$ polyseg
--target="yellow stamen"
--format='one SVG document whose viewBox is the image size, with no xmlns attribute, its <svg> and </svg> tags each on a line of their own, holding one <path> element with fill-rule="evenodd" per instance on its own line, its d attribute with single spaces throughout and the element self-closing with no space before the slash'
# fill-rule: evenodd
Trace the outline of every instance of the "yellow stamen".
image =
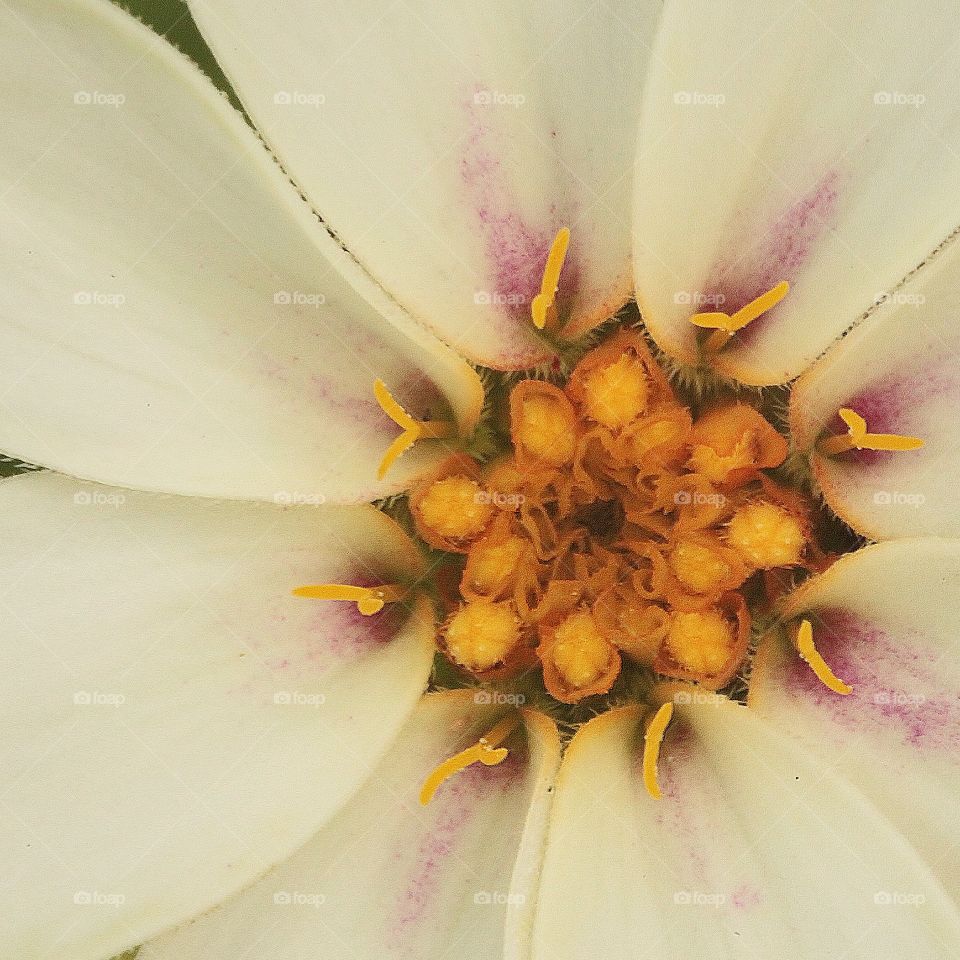
<svg viewBox="0 0 960 960">
<path fill-rule="evenodd" d="M 502 720 L 475 744 L 439 764 L 424 781 L 419 797 L 422 806 L 429 803 L 440 786 L 450 777 L 471 765 L 478 762 L 486 766 L 494 766 L 505 760 L 509 753 L 507 749 L 499 746 L 513 731 L 519 723 L 520 717 L 518 713 L 514 712 Z"/>
<path fill-rule="evenodd" d="M 812 626 L 809 620 L 804 619 L 800 623 L 795 640 L 797 649 L 801 657 L 811 668 L 819 680 L 832 691 L 842 695 L 847 695 L 851 693 L 853 688 L 836 677 L 823 658 L 816 649 L 814 643 Z"/>
<path fill-rule="evenodd" d="M 666 729 L 672 718 L 673 712 L 673 702 L 668 702 L 660 706 L 648 725 L 644 735 L 643 774 L 644 784 L 649 795 L 656 800 L 662 796 L 657 775 L 657 766 L 662 743 Z"/>
<path fill-rule="evenodd" d="M 800 562 L 806 543 L 806 534 L 802 522 L 777 504 L 759 501 L 741 506 L 729 521 L 726 540 L 745 562 L 758 569 L 792 566 Z"/>
<path fill-rule="evenodd" d="M 355 602 L 360 613 L 369 616 L 379 612 L 385 604 L 399 601 L 405 598 L 407 591 L 398 584 L 383 585 L 375 587 L 364 587 L 336 584 L 323 584 L 298 587 L 292 591 L 293 595 L 307 598 L 327 600 L 345 600 Z"/>
<path fill-rule="evenodd" d="M 539 331 L 545 329 L 549 321 L 555 319 L 554 302 L 562 269 L 569 244 L 570 232 L 566 226 L 557 232 L 552 244 L 542 278 L 540 292 L 531 301 L 531 314 L 534 325 Z"/>
<path fill-rule="evenodd" d="M 465 604 L 448 621 L 444 630 L 447 648 L 452 658 L 459 664 L 472 671 L 483 672 L 504 661 L 520 640 L 520 626 L 515 613 L 509 605 L 481 600 Z"/>
<path fill-rule="evenodd" d="M 410 416 L 395 399 L 382 381 L 378 379 L 374 384 L 375 396 L 381 408 L 403 431 L 388 448 L 378 468 L 377 479 L 382 480 L 394 462 L 420 439 L 429 438 L 450 438 L 454 433 L 455 429 L 453 424 L 446 421 L 419 421 Z"/>
<path fill-rule="evenodd" d="M 674 659 L 684 669 L 700 674 L 710 675 L 719 673 L 729 661 L 736 641 L 733 627 L 725 616 L 714 608 L 701 611 L 675 613 L 666 638 L 666 645 Z"/>
<path fill-rule="evenodd" d="M 751 322 L 777 305 L 789 293 L 789 282 L 781 281 L 777 285 L 747 304 L 731 315 L 721 312 L 697 313 L 690 318 L 690 322 L 699 327 L 714 330 L 703 345 L 704 352 L 708 354 L 717 352 L 730 340 L 734 333 L 744 328 Z"/>
<path fill-rule="evenodd" d="M 866 420 L 850 408 L 840 408 L 839 415 L 848 428 L 848 433 L 827 438 L 818 445 L 819 452 L 825 456 L 832 456 L 853 449 L 864 449 L 880 451 L 905 451 L 918 449 L 924 446 L 925 441 L 921 438 L 894 434 L 876 434 L 868 432 Z"/>
</svg>

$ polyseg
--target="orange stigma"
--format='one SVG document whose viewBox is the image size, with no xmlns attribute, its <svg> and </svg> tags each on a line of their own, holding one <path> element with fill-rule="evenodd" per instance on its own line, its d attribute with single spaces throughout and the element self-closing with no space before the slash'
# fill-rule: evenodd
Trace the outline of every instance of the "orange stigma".
<svg viewBox="0 0 960 960">
<path fill-rule="evenodd" d="M 650 796 L 655 799 L 660 799 L 662 795 L 658 779 L 657 769 L 661 747 L 666 730 L 673 716 L 673 702 L 667 702 L 660 706 L 648 724 L 644 736 L 643 771 L 644 784 Z"/>
<path fill-rule="evenodd" d="M 534 325 L 539 331 L 553 327 L 556 321 L 555 298 L 570 239 L 570 230 L 564 226 L 557 233 L 552 244 L 542 278 L 540 291 L 531 301 L 531 316 Z"/>
<path fill-rule="evenodd" d="M 376 614 L 387 604 L 403 600 L 407 594 L 406 589 L 396 584 L 384 585 L 373 587 L 362 587 L 340 584 L 303 585 L 291 591 L 295 596 L 313 599 L 351 601 L 356 603 L 358 611 L 365 616 Z"/>
<path fill-rule="evenodd" d="M 842 408 L 837 412 L 848 428 L 848 433 L 827 438 L 818 444 L 817 449 L 823 456 L 833 456 L 854 449 L 860 450 L 864 449 L 878 451 L 906 451 L 918 449 L 924 446 L 925 441 L 921 438 L 895 434 L 877 434 L 868 432 L 866 420 L 851 408 Z"/>
<path fill-rule="evenodd" d="M 499 745 L 516 729 L 520 719 L 519 714 L 515 712 L 502 720 L 486 734 L 478 739 L 477 743 L 444 761 L 435 768 L 423 783 L 419 797 L 420 805 L 427 805 L 440 787 L 447 779 L 471 765 L 478 762 L 486 766 L 493 766 L 502 762 L 507 758 L 509 751 Z"/>
<path fill-rule="evenodd" d="M 724 347 L 734 334 L 778 304 L 789 293 L 789 284 L 786 280 L 781 282 L 731 315 L 721 312 L 706 312 L 693 315 L 689 321 L 696 326 L 713 331 L 703 344 L 703 352 L 708 355 L 715 353 Z"/>
<path fill-rule="evenodd" d="M 454 425 L 446 421 L 419 421 L 409 415 L 395 399 L 382 381 L 378 379 L 374 384 L 374 394 L 382 410 L 401 428 L 402 432 L 388 448 L 378 468 L 377 479 L 382 480 L 396 460 L 419 440 L 427 438 L 443 439 L 452 437 L 455 433 Z"/>
<path fill-rule="evenodd" d="M 806 662 L 817 677 L 827 688 L 840 695 L 849 695 L 854 688 L 841 680 L 836 676 L 815 647 L 811 622 L 805 618 L 799 625 L 795 640 L 796 647 L 802 659 Z"/>
</svg>

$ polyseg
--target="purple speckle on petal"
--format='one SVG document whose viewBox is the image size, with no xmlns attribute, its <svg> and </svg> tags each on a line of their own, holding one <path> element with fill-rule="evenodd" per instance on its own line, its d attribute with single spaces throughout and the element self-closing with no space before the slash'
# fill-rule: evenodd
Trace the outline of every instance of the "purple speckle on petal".
<svg viewBox="0 0 960 960">
<path fill-rule="evenodd" d="M 491 767 L 475 764 L 454 775 L 439 788 L 430 805 L 438 811 L 429 829 L 419 842 L 407 882 L 400 892 L 396 911 L 390 922 L 387 945 L 393 950 L 410 955 L 416 941 L 413 929 L 423 922 L 428 922 L 435 909 L 444 909 L 439 896 L 442 890 L 442 871 L 455 852 L 465 833 L 475 818 L 479 804 L 509 789 L 523 775 L 525 760 L 512 751 L 502 763 Z M 393 858 L 402 863 L 409 855 L 404 849 L 398 849 Z"/>
<path fill-rule="evenodd" d="M 841 405 L 855 411 L 866 420 L 868 432 L 877 433 L 910 434 L 908 423 L 918 410 L 931 401 L 950 395 L 960 394 L 960 378 L 955 363 L 945 364 L 942 360 L 943 350 L 931 343 L 923 355 L 906 370 L 900 369 L 895 374 L 873 382 Z M 896 456 L 904 456 L 887 451 L 855 450 L 845 455 L 844 459 L 862 466 L 884 465 Z M 829 433 L 845 434 L 848 429 L 837 414 L 828 425 Z"/>
<path fill-rule="evenodd" d="M 833 609 L 819 612 L 815 628 L 817 648 L 836 675 L 853 687 L 853 693 L 843 697 L 827 689 L 797 656 L 790 659 L 785 678 L 785 689 L 789 696 L 810 701 L 816 709 L 826 711 L 843 730 L 870 729 L 891 731 L 902 744 L 919 749 L 956 749 L 960 744 L 960 695 L 949 683 L 950 670 L 940 664 L 941 655 L 935 643 L 908 629 L 898 630 L 895 636 L 847 611 Z"/>
<path fill-rule="evenodd" d="M 662 796 L 655 815 L 657 825 L 668 833 L 682 846 L 685 867 L 690 870 L 690 878 L 706 884 L 708 871 L 705 851 L 709 849 L 708 837 L 704 836 L 702 818 L 699 814 L 698 799 L 704 785 L 696 783 L 692 773 L 694 766 L 695 737 L 691 728 L 683 722 L 674 722 L 664 741 L 658 766 L 658 775 Z M 637 757 L 636 777 L 639 784 L 643 784 L 642 755 L 641 750 Z"/>
<path fill-rule="evenodd" d="M 314 644 L 312 655 L 316 657 L 340 659 L 355 657 L 385 645 L 396 636 L 409 612 L 403 603 L 386 604 L 378 613 L 369 616 L 361 613 L 354 602 L 342 601 L 318 602 L 315 618 L 310 633 Z M 376 586 L 390 578 L 379 578 L 368 575 L 354 574 L 337 581 L 358 586 Z"/>
<path fill-rule="evenodd" d="M 816 240 L 828 229 L 834 220 L 838 203 L 840 174 L 832 169 L 826 173 L 810 191 L 795 201 L 766 227 L 758 232 L 755 226 L 733 246 L 729 257 L 716 264 L 704 292 L 721 304 L 718 308 L 730 315 L 782 281 L 792 281 L 809 256 Z M 749 344 L 777 311 L 776 307 L 754 321 L 738 333 L 739 343 Z"/>
<path fill-rule="evenodd" d="M 758 888 L 751 884 L 744 882 L 739 885 L 730 895 L 730 902 L 736 910 L 745 911 L 758 906 L 762 903 L 762 897 Z"/>
<path fill-rule="evenodd" d="M 320 374 L 313 374 L 310 378 L 312 397 L 317 406 L 343 420 L 348 420 L 367 429 L 372 426 L 382 432 L 385 441 L 390 433 L 391 421 L 383 414 L 373 395 L 373 386 L 371 382 L 369 396 L 358 398 L 352 389 L 347 389 L 330 378 Z"/>
<path fill-rule="evenodd" d="M 552 209 L 553 222 L 533 225 L 524 219 L 518 200 L 510 186 L 505 163 L 506 149 L 497 143 L 497 134 L 491 121 L 496 115 L 489 107 L 478 106 L 475 95 L 485 88 L 478 86 L 465 98 L 465 108 L 468 112 L 468 132 L 460 162 L 461 181 L 483 236 L 493 289 L 476 293 L 501 307 L 498 313 L 510 318 L 514 325 L 529 323 L 529 303 L 539 291 L 545 263 L 557 230 L 572 219 L 571 211 Z M 576 238 L 574 236 L 561 277 L 557 297 L 557 305 L 561 315 L 577 284 Z"/>
</svg>

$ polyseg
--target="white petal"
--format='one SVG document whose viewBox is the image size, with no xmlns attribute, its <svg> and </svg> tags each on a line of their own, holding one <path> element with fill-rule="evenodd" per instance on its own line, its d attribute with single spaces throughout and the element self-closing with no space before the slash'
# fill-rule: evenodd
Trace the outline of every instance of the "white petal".
<svg viewBox="0 0 960 960">
<path fill-rule="evenodd" d="M 946 238 L 960 222 L 960 81 L 953 50 L 959 36 L 955 4 L 941 0 L 924 5 L 921 14 L 912 0 L 875 4 L 752 0 L 734 5 L 684 0 L 667 5 L 645 100 L 637 174 L 634 263 L 641 310 L 659 346 L 687 362 L 694 360 L 694 327 L 687 321 L 692 312 L 716 310 L 716 296 L 726 298 L 718 308 L 729 313 L 785 279 L 793 288 L 779 306 L 739 334 L 715 360 L 721 372 L 752 384 L 782 383 L 794 377 Z"/>
<path fill-rule="evenodd" d="M 271 9 L 267 23 L 262 5 L 252 0 L 199 0 L 190 6 L 200 27 L 255 123 L 337 235 L 410 312 L 469 358 L 492 367 L 520 369 L 544 360 L 551 352 L 531 326 L 529 312 L 555 232 L 565 224 L 573 233 L 561 287 L 560 307 L 573 311 L 568 336 L 607 318 L 631 295 L 629 195 L 640 93 L 659 4 L 653 0 L 535 0 L 527 3 L 414 0 L 402 3 L 371 0 L 319 5 L 309 0 L 290 0 Z"/>
<path fill-rule="evenodd" d="M 667 732 L 660 763 L 663 798 L 656 802 L 644 792 L 639 764 L 642 715 L 638 708 L 611 712 L 588 724 L 574 739 L 558 776 L 534 935 L 534 957 L 543 960 L 614 958 L 696 957 L 700 960 L 808 960 L 815 957 L 843 957 L 853 960 L 900 957 L 932 960 L 954 954 L 960 944 L 960 924 L 954 906 L 908 844 L 849 785 L 740 705 L 704 698 L 704 702 L 680 708 Z M 923 899 L 919 904 L 883 904 L 887 892 Z"/>
<path fill-rule="evenodd" d="M 819 486 L 832 509 L 854 528 L 874 540 L 917 535 L 960 536 L 960 520 L 956 500 L 956 478 L 960 469 L 960 423 L 956 414 L 960 396 L 960 329 L 955 318 L 960 296 L 960 246 L 953 242 L 910 282 L 888 296 L 873 316 L 840 341 L 797 382 L 791 396 L 791 427 L 799 449 L 812 450 L 821 432 L 847 432 L 835 414 L 842 406 L 854 409 L 866 419 L 871 432 L 918 436 L 926 442 L 921 450 L 890 453 L 856 450 L 829 459 L 814 453 L 811 461 Z"/>
<path fill-rule="evenodd" d="M 854 687 L 845 698 L 826 690 L 792 651 L 771 639 L 754 666 L 749 703 L 761 716 L 818 753 L 826 764 L 856 784 L 920 852 L 948 890 L 960 891 L 956 799 L 960 791 L 960 648 L 957 607 L 960 596 L 960 541 L 921 539 L 872 546 L 848 556 L 798 590 L 787 602 L 786 616 L 811 615 L 817 647 L 837 675 Z"/>
<path fill-rule="evenodd" d="M 427 695 L 376 772 L 343 811 L 295 855 L 248 890 L 200 920 L 144 946 L 140 960 L 227 960 L 254 950 L 258 960 L 289 960 L 294 957 L 348 956 L 353 960 L 402 956 L 422 959 L 452 957 L 484 959 L 519 956 L 533 908 L 552 780 L 559 762 L 559 739 L 554 725 L 542 715 L 525 714 L 528 746 L 515 749 L 500 766 L 471 766 L 448 781 L 425 808 L 416 799 L 422 782 L 436 764 L 476 741 L 496 720 L 497 708 L 476 707 L 472 691 Z"/>
<path fill-rule="evenodd" d="M 0 614 L 4 623 L 0 677 L 0 863 L 0 956 L 101 960 L 208 909 L 293 852 L 337 810 L 373 768 L 423 691 L 433 654 L 430 604 L 420 601 L 405 622 L 397 608 L 363 619 L 353 605 L 302 600 L 289 591 L 303 583 L 416 574 L 416 552 L 394 523 L 370 507 L 313 508 L 183 499 L 89 485 L 45 472 L 0 483 Z"/>
<path fill-rule="evenodd" d="M 375 482 L 376 463 L 398 431 L 373 400 L 373 382 L 379 376 L 419 417 L 452 404 L 465 430 L 471 429 L 481 397 L 476 375 L 401 313 L 327 234 L 243 120 L 192 65 L 160 38 L 106 0 L 69 0 L 61 4 L 16 0 L 0 7 L 0 51 L 6 79 L 5 132 L 0 158 L 0 449 L 29 461 L 99 481 L 167 492 L 250 498 L 360 500 L 401 489 L 412 471 L 445 454 L 437 445 L 409 454 L 384 485 Z M 409 335 L 382 318 L 387 312 Z"/>
</svg>

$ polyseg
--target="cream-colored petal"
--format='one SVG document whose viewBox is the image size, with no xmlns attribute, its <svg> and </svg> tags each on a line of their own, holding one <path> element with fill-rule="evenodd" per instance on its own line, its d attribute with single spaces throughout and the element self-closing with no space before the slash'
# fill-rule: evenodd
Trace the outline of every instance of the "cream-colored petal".
<svg viewBox="0 0 960 960">
<path fill-rule="evenodd" d="M 816 646 L 838 676 L 854 687 L 851 695 L 840 697 L 821 686 L 789 647 L 770 637 L 754 667 L 749 703 L 761 717 L 820 756 L 824 765 L 850 779 L 916 847 L 948 891 L 960 891 L 959 833 L 956 821 L 956 799 L 960 790 L 960 645 L 957 628 L 960 593 L 960 541 L 920 539 L 874 545 L 848 556 L 795 592 L 786 603 L 786 616 L 808 616 L 813 624 Z"/>
<path fill-rule="evenodd" d="M 425 600 L 363 619 L 353 605 L 303 600 L 290 595 L 291 587 L 317 580 L 375 581 L 417 574 L 417 554 L 397 525 L 371 507 L 291 507 L 170 497 L 98 486 L 43 472 L 0 482 L 0 613 L 3 623 L 0 671 L 0 956 L 24 960 L 103 960 L 210 908 L 291 854 L 337 811 L 374 767 L 421 696 L 432 660 L 432 610 Z"/>
<path fill-rule="evenodd" d="M 400 311 L 326 232 L 247 124 L 193 66 L 164 41 L 107 0 L 12 0 L 0 9 L 0 56 L 4 64 L 4 132 L 0 159 L 0 450 L 83 478 L 165 492 L 297 502 L 364 500 L 396 491 L 447 451 L 428 444 L 406 456 L 382 484 L 376 482 L 376 464 L 398 431 L 373 400 L 373 382 L 381 377 L 416 416 L 448 416 L 451 405 L 465 432 L 473 427 L 482 397 L 477 375 Z"/>
<path fill-rule="evenodd" d="M 695 359 L 692 312 L 718 310 L 730 313 L 784 279 L 793 286 L 783 303 L 740 333 L 714 360 L 720 372 L 751 384 L 783 383 L 795 377 L 960 225 L 960 78 L 954 56 L 960 33 L 954 3 L 938 0 L 919 8 L 910 0 L 873 4 L 752 0 L 734 5 L 682 0 L 667 4 L 645 97 L 636 180 L 634 264 L 639 303 L 653 336 L 664 350 L 688 363 Z"/>
<path fill-rule="evenodd" d="M 346 808 L 295 855 L 256 884 L 200 920 L 144 946 L 140 960 L 228 960 L 252 950 L 260 960 L 337 956 L 356 958 L 415 957 L 419 960 L 454 956 L 474 960 L 524 956 L 538 880 L 552 780 L 559 762 L 559 740 L 554 724 L 541 714 L 525 712 L 526 745 L 520 733 L 507 743 L 512 753 L 498 767 L 472 766 L 449 779 L 425 808 L 418 803 L 419 787 L 435 765 L 475 742 L 504 713 L 502 708 L 478 705 L 472 690 L 428 695 L 416 710 L 385 759 Z"/>
<path fill-rule="evenodd" d="M 907 284 L 885 297 L 874 315 L 835 346 L 800 378 L 791 395 L 791 429 L 799 448 L 812 451 L 813 472 L 830 507 L 855 529 L 874 540 L 921 535 L 960 536 L 960 513 L 957 509 L 956 478 L 960 469 L 960 419 L 956 416 L 960 397 L 960 328 L 956 317 L 960 296 L 960 246 L 952 242 Z M 828 459 L 813 450 L 821 433 L 847 432 L 836 411 L 846 406 L 865 417 L 870 432 L 917 436 L 925 441 L 922 449 L 902 452 L 851 451 Z"/>
<path fill-rule="evenodd" d="M 654 801 L 644 790 L 640 762 L 643 715 L 639 707 L 610 712 L 584 726 L 571 744 L 558 777 L 534 934 L 535 960 L 574 960 L 695 957 L 699 960 L 811 960 L 822 957 L 874 960 L 881 957 L 942 958 L 960 949 L 960 917 L 915 850 L 845 781 L 743 706 L 707 697 L 677 710 L 659 758 L 663 798 Z"/>
<path fill-rule="evenodd" d="M 357 0 L 345 5 L 289 0 L 268 10 L 253 0 L 197 0 L 189 6 L 253 120 L 337 236 L 413 315 L 470 359 L 497 368 L 522 369 L 549 358 L 550 350 L 531 327 L 529 305 L 539 287 L 550 244 L 561 225 L 570 227 L 572 240 L 561 283 L 559 307 L 572 317 L 565 335 L 572 337 L 611 315 L 631 294 L 629 207 L 639 102 L 659 6 L 655 0 L 537 0 L 525 3 L 416 0 Z"/>
</svg>

